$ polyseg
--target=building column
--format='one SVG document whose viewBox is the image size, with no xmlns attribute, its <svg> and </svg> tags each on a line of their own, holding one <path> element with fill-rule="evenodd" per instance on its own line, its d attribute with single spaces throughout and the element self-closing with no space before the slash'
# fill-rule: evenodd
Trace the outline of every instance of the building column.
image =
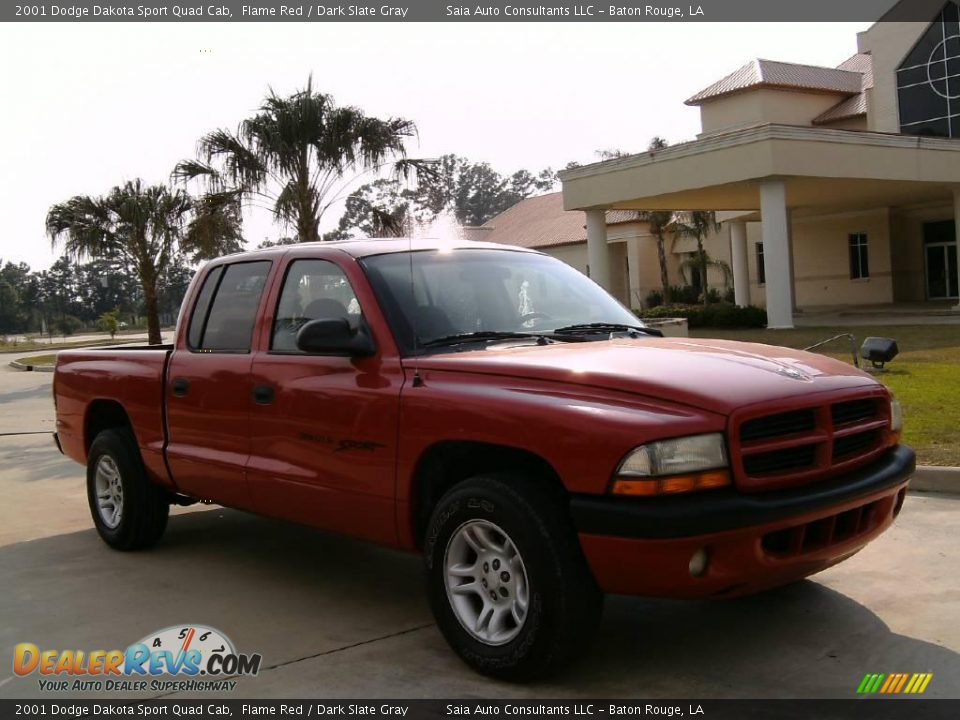
<svg viewBox="0 0 960 720">
<path fill-rule="evenodd" d="M 589 272 L 590 277 L 603 288 L 609 291 L 611 287 L 610 278 L 610 265 L 607 238 L 606 211 L 602 209 L 585 210 Z"/>
<path fill-rule="evenodd" d="M 788 217 L 785 184 L 783 180 L 770 180 L 760 183 L 760 199 L 762 222 L 762 238 L 764 250 L 766 297 L 766 306 L 768 317 L 768 329 L 787 329 L 793 327 L 792 283 Z"/>
<path fill-rule="evenodd" d="M 958 258 L 958 275 L 954 279 L 954 287 L 960 289 L 960 186 L 953 187 L 953 199 L 955 230 L 955 235 Z M 960 302 L 952 308 L 955 311 L 960 311 Z M 949 273 L 949 265 L 947 270 Z"/>
<path fill-rule="evenodd" d="M 642 263 L 642 259 L 640 241 L 639 237 L 631 237 L 626 240 L 627 255 L 629 290 L 628 294 L 629 298 L 627 305 L 630 308 L 641 308 L 645 299 L 642 292 L 642 285 L 640 272 Z"/>
<path fill-rule="evenodd" d="M 749 305 L 750 301 L 749 290 L 748 259 L 746 222 L 742 221 L 732 221 L 730 225 L 731 255 L 735 300 L 736 305 L 743 307 Z"/>
</svg>

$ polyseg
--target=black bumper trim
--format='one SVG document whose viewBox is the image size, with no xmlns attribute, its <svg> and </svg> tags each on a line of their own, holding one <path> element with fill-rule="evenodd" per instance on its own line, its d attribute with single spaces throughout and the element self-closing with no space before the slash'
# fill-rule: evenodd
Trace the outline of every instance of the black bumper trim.
<svg viewBox="0 0 960 720">
<path fill-rule="evenodd" d="M 689 537 L 764 524 L 815 511 L 894 487 L 908 479 L 915 470 L 915 452 L 910 448 L 899 444 L 879 460 L 839 478 L 797 488 L 767 493 L 745 494 L 733 489 L 714 490 L 679 496 L 646 499 L 578 494 L 571 497 L 570 507 L 576 530 L 582 533 L 620 537 L 658 539 Z"/>
</svg>

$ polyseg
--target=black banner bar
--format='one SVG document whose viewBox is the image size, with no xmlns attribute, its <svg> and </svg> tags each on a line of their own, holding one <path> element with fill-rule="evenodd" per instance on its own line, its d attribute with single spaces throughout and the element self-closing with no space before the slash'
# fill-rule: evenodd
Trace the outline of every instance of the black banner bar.
<svg viewBox="0 0 960 720">
<path fill-rule="evenodd" d="M 945 0 L 764 0 L 615 0 L 611 1 L 589 0 L 570 2 L 563 0 L 482 0 L 478 2 L 451 0 L 399 0 L 343 2 L 305 2 L 301 0 L 221 0 L 217 2 L 202 2 L 159 0 L 64 0 L 58 2 L 26 1 L 0 4 L 0 21 L 59 22 L 438 22 L 743 22 L 770 21 L 798 22 L 817 21 L 932 21 L 941 10 Z"/>
<path fill-rule="evenodd" d="M 366 718 L 370 720 L 436 718 L 575 718 L 579 720 L 626 718 L 705 720 L 817 719 L 822 720 L 927 720 L 960 717 L 960 700 L 937 700 L 901 697 L 897 698 L 865 697 L 847 700 L 549 700 L 492 701 L 472 699 L 438 700 L 198 700 L 97 701 L 60 699 L 53 700 L 0 700 L 0 718 L 46 718 L 53 720 L 72 718 L 189 718 L 245 720 L 259 718 Z"/>
</svg>

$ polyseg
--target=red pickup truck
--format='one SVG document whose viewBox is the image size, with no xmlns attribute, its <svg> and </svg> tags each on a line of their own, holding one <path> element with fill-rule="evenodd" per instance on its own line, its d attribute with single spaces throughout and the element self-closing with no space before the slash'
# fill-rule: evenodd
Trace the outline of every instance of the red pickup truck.
<svg viewBox="0 0 960 720">
<path fill-rule="evenodd" d="M 726 597 L 752 593 L 806 577 L 852 556 L 889 526 L 902 507 L 915 453 L 899 443 L 902 414 L 888 391 L 871 376 L 837 360 L 775 346 L 659 336 L 586 277 L 545 254 L 484 243 L 369 240 L 288 246 L 223 257 L 198 272 L 185 298 L 173 345 L 62 351 L 53 383 L 61 451 L 85 466 L 93 522 L 106 544 L 121 550 L 143 549 L 161 538 L 170 506 L 204 500 L 424 553 L 428 594 L 439 628 L 455 651 L 477 670 L 518 680 L 548 673 L 581 650 L 599 621 L 604 593 L 675 597 Z"/>
</svg>

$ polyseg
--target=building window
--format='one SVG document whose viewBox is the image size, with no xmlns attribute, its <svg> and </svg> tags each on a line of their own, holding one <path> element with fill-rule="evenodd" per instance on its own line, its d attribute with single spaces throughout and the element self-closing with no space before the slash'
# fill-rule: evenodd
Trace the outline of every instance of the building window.
<svg viewBox="0 0 960 720">
<path fill-rule="evenodd" d="M 757 280 L 759 285 L 765 285 L 765 272 L 764 251 L 762 242 L 757 242 L 756 245 Z"/>
<path fill-rule="evenodd" d="M 864 233 L 853 233 L 848 236 L 850 271 L 850 279 L 869 279 L 868 242 L 867 235 Z"/>
<path fill-rule="evenodd" d="M 896 78 L 901 132 L 906 134 L 947 137 L 960 137 L 960 10 L 954 2 L 948 2 L 935 20 L 908 54 L 896 72 Z"/>
</svg>

